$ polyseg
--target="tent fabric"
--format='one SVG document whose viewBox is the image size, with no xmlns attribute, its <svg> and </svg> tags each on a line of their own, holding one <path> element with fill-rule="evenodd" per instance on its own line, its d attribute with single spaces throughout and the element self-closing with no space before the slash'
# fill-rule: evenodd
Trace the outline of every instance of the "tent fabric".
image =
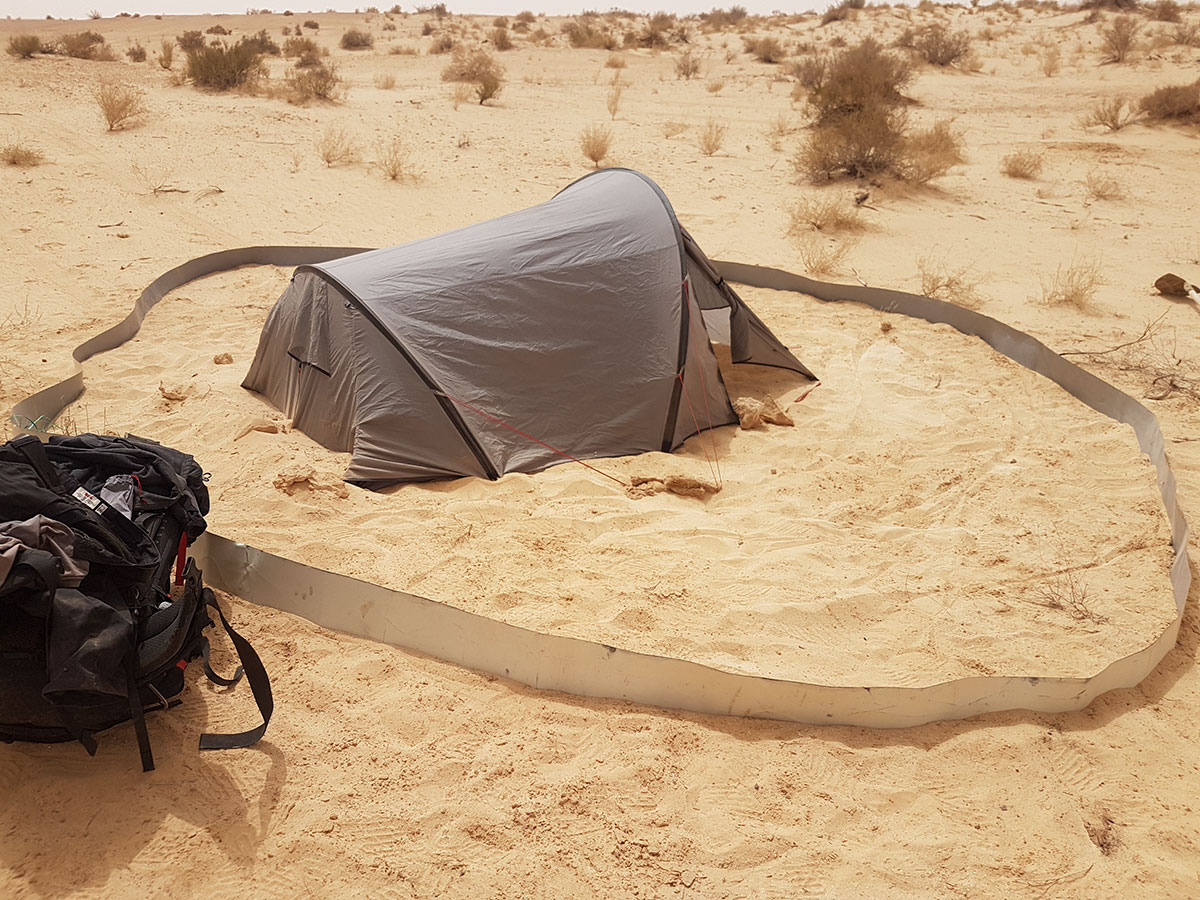
<svg viewBox="0 0 1200 900">
<path fill-rule="evenodd" d="M 429 238 L 300 268 L 266 320 L 254 360 L 243 384 L 291 416 L 296 427 L 331 449 L 352 452 L 346 480 L 371 485 L 469 475 L 492 478 L 510 472 L 534 472 L 565 460 L 554 448 L 582 459 L 673 449 L 701 429 L 736 422 L 711 345 L 705 316 L 726 314 L 733 360 L 787 367 L 811 379 L 812 375 L 727 286 L 678 222 L 666 197 L 647 177 L 629 170 L 607 169 L 585 176 L 538 206 Z"/>
</svg>

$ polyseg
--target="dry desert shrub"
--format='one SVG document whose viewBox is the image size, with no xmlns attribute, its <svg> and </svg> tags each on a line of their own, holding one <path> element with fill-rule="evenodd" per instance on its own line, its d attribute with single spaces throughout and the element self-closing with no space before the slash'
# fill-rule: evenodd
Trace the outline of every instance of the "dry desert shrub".
<svg viewBox="0 0 1200 900">
<path fill-rule="evenodd" d="M 1200 80 L 1191 84 L 1163 86 L 1142 97 L 1138 102 L 1139 110 L 1151 119 L 1162 120 L 1174 119 L 1187 120 L 1200 120 Z"/>
<path fill-rule="evenodd" d="M 1097 171 L 1089 173 L 1084 182 L 1085 191 L 1089 201 L 1103 200 L 1108 201 L 1117 201 L 1125 198 L 1125 189 L 1121 182 L 1113 177 Z"/>
<path fill-rule="evenodd" d="M 282 55 L 286 58 L 292 58 L 309 56 L 316 57 L 320 55 L 320 49 L 316 42 L 309 38 L 301 37 L 293 37 L 283 42 Z"/>
<path fill-rule="evenodd" d="M 1044 164 L 1044 155 L 1035 150 L 1017 150 L 1009 153 L 1002 158 L 1000 167 L 1003 174 L 1012 178 L 1030 180 L 1035 179 L 1041 174 Z"/>
<path fill-rule="evenodd" d="M 811 229 L 828 233 L 849 233 L 861 231 L 865 227 L 858 207 L 852 205 L 843 198 L 832 196 L 814 196 L 803 198 L 787 208 L 787 212 L 789 223 L 785 233 L 789 236 L 797 236 Z"/>
<path fill-rule="evenodd" d="M 853 13 L 852 7 L 847 3 L 842 3 L 829 7 L 822 16 L 820 20 L 820 25 L 824 26 L 834 22 L 847 20 L 852 17 Z"/>
<path fill-rule="evenodd" d="M 413 149 L 405 137 L 401 134 L 396 134 L 387 139 L 381 139 L 376 148 L 377 163 L 382 173 L 388 180 L 401 181 L 407 178 L 413 178 L 416 174 L 411 165 Z"/>
<path fill-rule="evenodd" d="M 727 134 L 728 126 L 711 118 L 705 122 L 697 137 L 697 146 L 703 155 L 710 157 L 717 153 L 721 148 Z"/>
<path fill-rule="evenodd" d="M 1169 39 L 1176 45 L 1191 47 L 1200 47 L 1200 23 L 1180 23 L 1168 35 Z"/>
<path fill-rule="evenodd" d="M 783 47 L 775 37 L 765 37 L 761 38 L 743 38 L 745 50 L 761 62 L 772 64 L 780 63 L 786 55 Z"/>
<path fill-rule="evenodd" d="M 397 81 L 394 74 L 388 73 L 376 73 L 373 78 L 373 82 L 376 88 L 383 90 L 389 90 L 394 89 Z"/>
<path fill-rule="evenodd" d="M 662 127 L 664 138 L 670 139 L 688 130 L 690 126 L 686 123 L 675 121 L 668 121 L 663 123 Z"/>
<path fill-rule="evenodd" d="M 1084 127 L 1101 126 L 1110 131 L 1115 132 L 1132 123 L 1135 119 L 1134 113 L 1127 100 L 1121 96 L 1098 101 L 1093 108 L 1080 118 L 1080 124 Z"/>
<path fill-rule="evenodd" d="M 188 51 L 184 76 L 198 87 L 216 91 L 239 89 L 253 89 L 267 74 L 267 70 L 255 45 L 243 38 L 231 45 L 219 41 Z"/>
<path fill-rule="evenodd" d="M 971 265 L 955 269 L 943 260 L 927 257 L 918 258 L 917 265 L 921 281 L 921 292 L 924 296 L 949 302 L 971 309 L 977 308 L 985 299 L 978 289 L 984 278 L 973 273 Z"/>
<path fill-rule="evenodd" d="M 627 63 L 625 56 L 619 53 L 610 53 L 605 62 L 606 68 L 619 69 L 626 69 Z"/>
<path fill-rule="evenodd" d="M 498 51 L 507 51 L 512 50 L 515 46 L 506 27 L 497 27 L 491 32 L 489 37 L 493 47 Z"/>
<path fill-rule="evenodd" d="M 677 77 L 682 79 L 689 80 L 699 74 L 702 62 L 699 56 L 690 49 L 688 49 L 675 60 L 674 66 Z"/>
<path fill-rule="evenodd" d="M 482 48 L 470 50 L 465 47 L 459 47 L 454 50 L 451 60 L 443 70 L 441 80 L 471 84 L 480 104 L 499 95 L 504 85 L 504 67 L 486 50 Z"/>
<path fill-rule="evenodd" d="M 159 66 L 163 69 L 168 71 L 172 68 L 174 52 L 174 42 L 168 39 L 162 39 L 160 46 L 160 53 L 157 59 Z"/>
<path fill-rule="evenodd" d="M 57 50 L 62 54 L 73 58 L 96 61 L 115 61 L 116 57 L 101 35 L 95 32 L 85 32 L 62 35 L 57 41 Z"/>
<path fill-rule="evenodd" d="M 178 45 L 185 53 L 197 49 L 204 46 L 206 42 L 204 35 L 199 30 L 193 30 L 189 31 L 185 31 L 175 39 Z"/>
<path fill-rule="evenodd" d="M 910 83 L 915 73 L 911 62 L 898 55 L 886 51 L 873 39 L 868 38 L 856 46 L 844 50 L 820 62 L 804 68 L 797 90 L 802 90 L 815 117 L 813 130 L 791 162 L 797 173 L 815 182 L 840 177 L 864 177 L 887 173 L 900 175 L 905 158 L 905 134 L 907 119 L 900 106 L 903 101 L 901 90 Z"/>
<path fill-rule="evenodd" d="M 120 83 L 103 83 L 94 88 L 93 95 L 109 131 L 116 131 L 136 124 L 144 119 L 148 111 L 146 106 L 144 93 L 132 85 Z"/>
<path fill-rule="evenodd" d="M 17 137 L 5 144 L 0 145 L 0 159 L 5 165 L 23 168 L 33 167 L 42 164 L 45 160 L 44 154 L 36 148 L 23 142 Z"/>
<path fill-rule="evenodd" d="M 247 44 L 251 46 L 262 55 L 280 55 L 281 51 L 280 47 L 270 36 L 266 29 L 262 29 L 254 35 L 244 38 Z"/>
<path fill-rule="evenodd" d="M 303 23 L 303 27 L 311 30 L 318 31 L 320 26 L 318 21 L 312 19 L 308 19 Z"/>
<path fill-rule="evenodd" d="M 343 49 L 352 51 L 373 49 L 375 41 L 373 34 L 371 32 L 358 29 L 348 29 L 341 37 L 339 41 L 339 46 Z"/>
<path fill-rule="evenodd" d="M 1095 260 L 1087 261 L 1074 260 L 1066 269 L 1059 265 L 1051 279 L 1041 279 L 1041 294 L 1037 301 L 1043 305 L 1052 306 L 1067 306 L 1081 310 L 1089 308 L 1093 303 L 1097 290 L 1105 282 L 1098 264 Z"/>
<path fill-rule="evenodd" d="M 856 244 L 856 240 L 828 238 L 818 233 L 808 232 L 801 235 L 796 241 L 797 251 L 805 271 L 815 275 L 827 275 L 836 273 L 840 270 L 847 256 Z"/>
<path fill-rule="evenodd" d="M 1182 20 L 1180 4 L 1173 0 L 1157 0 L 1148 7 L 1148 12 L 1151 19 L 1162 22 L 1171 23 L 1180 23 Z"/>
<path fill-rule="evenodd" d="M 1124 63 L 1136 42 L 1136 38 L 1141 28 L 1139 21 L 1130 16 L 1121 16 L 1116 18 L 1111 26 L 1101 31 L 1101 44 L 1104 50 L 1102 61 L 1106 63 Z"/>
<path fill-rule="evenodd" d="M 13 35 L 8 40 L 6 51 L 9 55 L 19 59 L 31 59 L 35 53 L 41 52 L 42 42 L 38 36 L 29 34 Z"/>
<path fill-rule="evenodd" d="M 319 156 L 327 167 L 355 162 L 359 159 L 360 152 L 357 141 L 340 126 L 329 125 L 315 141 L 315 146 Z"/>
<path fill-rule="evenodd" d="M 457 48 L 457 42 L 452 35 L 443 33 L 437 36 L 432 40 L 428 51 L 430 55 L 438 55 L 450 52 Z"/>
<path fill-rule="evenodd" d="M 316 100 L 330 102 L 338 102 L 346 97 L 347 90 L 343 80 L 339 74 L 337 62 L 328 62 L 302 68 L 298 63 L 285 77 L 285 86 L 289 102 L 303 104 Z"/>
<path fill-rule="evenodd" d="M 219 24 L 216 24 L 204 30 L 206 34 L 221 36 L 227 36 L 231 34 L 230 30 Z"/>
<path fill-rule="evenodd" d="M 612 32 L 589 18 L 579 17 L 563 25 L 562 32 L 572 47 L 578 49 L 602 49 L 611 51 L 617 49 L 621 44 Z"/>
<path fill-rule="evenodd" d="M 910 131 L 904 136 L 901 157 L 895 168 L 895 172 L 903 181 L 916 185 L 925 185 L 934 179 L 943 176 L 954 166 L 965 162 L 962 136 L 952 128 L 950 121 L 940 121 L 925 129 Z"/>
<path fill-rule="evenodd" d="M 132 62 L 145 62 L 147 55 L 146 49 L 139 43 L 127 48 L 126 55 Z"/>
<path fill-rule="evenodd" d="M 724 88 L 725 84 L 724 79 L 711 79 L 705 84 L 706 91 L 713 94 L 717 94 Z"/>
<path fill-rule="evenodd" d="M 921 58 L 932 65 L 943 67 L 960 65 L 967 58 L 971 48 L 971 35 L 965 31 L 952 31 L 939 22 L 920 29 L 911 37 L 911 47 Z"/>
<path fill-rule="evenodd" d="M 610 153 L 613 140 L 613 134 L 612 129 L 601 125 L 593 124 L 584 128 L 580 136 L 580 147 L 584 156 L 592 162 L 595 168 L 599 168 L 600 164 Z"/>
</svg>

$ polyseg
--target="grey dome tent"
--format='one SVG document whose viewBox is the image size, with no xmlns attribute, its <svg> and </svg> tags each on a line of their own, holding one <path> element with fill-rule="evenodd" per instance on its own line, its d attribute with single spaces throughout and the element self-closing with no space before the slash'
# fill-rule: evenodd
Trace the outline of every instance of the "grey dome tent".
<svg viewBox="0 0 1200 900">
<path fill-rule="evenodd" d="M 733 360 L 781 367 L 814 377 L 723 281 L 678 221 L 665 195 L 650 179 L 629 169 L 608 169 L 589 174 L 538 206 L 430 238 L 299 267 L 264 324 L 256 356 L 243 383 L 292 418 L 294 426 L 331 450 L 352 452 L 345 480 L 369 486 L 461 476 L 496 478 L 508 472 L 535 472 L 565 460 L 556 449 L 581 459 L 672 450 L 703 428 L 737 422 L 710 343 L 710 327 L 728 337 Z"/>
</svg>

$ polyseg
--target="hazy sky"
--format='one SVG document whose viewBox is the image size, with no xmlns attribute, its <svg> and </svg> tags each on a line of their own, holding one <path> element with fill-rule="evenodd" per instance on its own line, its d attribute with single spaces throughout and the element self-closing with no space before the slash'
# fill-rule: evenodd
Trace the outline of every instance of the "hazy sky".
<svg viewBox="0 0 1200 900">
<path fill-rule="evenodd" d="M 62 18 L 86 18 L 89 11 L 95 9 L 108 18 L 120 12 L 140 13 L 144 15 L 163 14 L 244 13 L 249 5 L 281 11 L 286 8 L 296 12 L 323 11 L 332 7 L 349 11 L 355 8 L 354 4 L 335 2 L 322 5 L 304 0 L 239 2 L 235 0 L 0 0 L 0 14 L 14 18 L 44 19 L 47 14 Z M 614 7 L 651 12 L 661 10 L 677 13 L 692 13 L 739 4 L 756 14 L 766 14 L 778 9 L 790 12 L 824 9 L 833 4 L 832 0 L 802 0 L 784 3 L 779 0 L 663 0 L 649 0 L 645 2 L 605 2 L 589 3 L 578 0 L 446 0 L 451 12 L 497 15 L 511 15 L 523 9 L 557 15 L 572 14 L 584 9 L 605 10 Z M 383 0 L 364 0 L 358 8 L 375 5 L 385 9 L 393 5 Z M 406 3 L 401 8 L 411 11 L 417 3 Z M 429 5 L 437 0 L 421 0 L 421 5 Z"/>
</svg>

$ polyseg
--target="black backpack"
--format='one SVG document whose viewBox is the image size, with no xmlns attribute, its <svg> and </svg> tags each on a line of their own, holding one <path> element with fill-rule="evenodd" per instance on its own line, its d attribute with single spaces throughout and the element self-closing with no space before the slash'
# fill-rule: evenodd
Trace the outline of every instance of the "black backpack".
<svg viewBox="0 0 1200 900">
<path fill-rule="evenodd" d="M 208 499 L 204 473 L 193 457 L 143 438 L 88 435 L 50 437 L 47 443 L 26 434 L 0 447 L 0 741 L 79 741 L 93 756 L 97 747 L 93 734 L 132 718 L 145 771 L 154 768 L 144 713 L 177 705 L 188 662 L 199 657 L 210 680 L 222 685 L 234 685 L 244 674 L 263 718 L 262 725 L 238 734 L 201 734 L 200 750 L 253 746 L 264 734 L 274 707 L 269 679 L 255 650 L 231 628 L 186 549 L 205 528 Z M 206 630 L 213 610 L 231 639 L 242 664 L 230 679 L 219 676 L 211 668 Z"/>
</svg>

